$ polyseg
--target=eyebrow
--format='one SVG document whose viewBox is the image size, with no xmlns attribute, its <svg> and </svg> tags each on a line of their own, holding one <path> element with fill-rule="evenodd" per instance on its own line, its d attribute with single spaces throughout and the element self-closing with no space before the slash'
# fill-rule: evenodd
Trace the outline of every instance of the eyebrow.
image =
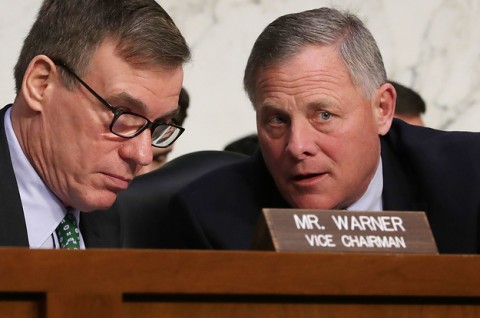
<svg viewBox="0 0 480 318">
<path fill-rule="evenodd" d="M 123 92 L 117 95 L 114 95 L 108 98 L 112 102 L 108 102 L 114 107 L 118 107 L 141 113 L 146 113 L 148 106 L 142 101 L 136 98 L 125 92 Z M 159 122 L 164 121 L 165 118 L 171 118 L 175 116 L 179 111 L 179 105 L 172 111 L 168 113 L 161 117 L 156 118 L 151 122 Z M 120 106 L 118 104 L 127 104 Z"/>
<path fill-rule="evenodd" d="M 257 107 L 257 111 L 266 112 L 272 112 L 289 113 L 284 108 L 270 104 L 262 104 Z"/>
<path fill-rule="evenodd" d="M 133 108 L 138 111 L 138 110 L 142 110 L 145 112 L 147 109 L 147 105 L 140 100 L 136 98 L 135 98 L 129 94 L 124 92 L 122 92 L 122 93 L 108 97 L 109 102 L 112 106 L 117 107 L 126 108 L 130 110 Z M 122 105 L 122 104 L 126 104 L 127 105 Z"/>
</svg>

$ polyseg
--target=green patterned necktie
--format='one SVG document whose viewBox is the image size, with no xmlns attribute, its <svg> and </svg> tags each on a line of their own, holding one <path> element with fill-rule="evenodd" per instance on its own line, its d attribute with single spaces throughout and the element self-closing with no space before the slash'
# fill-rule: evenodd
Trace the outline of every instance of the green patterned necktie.
<svg viewBox="0 0 480 318">
<path fill-rule="evenodd" d="M 80 243 L 79 230 L 77 226 L 75 216 L 69 211 L 56 229 L 56 233 L 60 244 L 60 248 L 65 249 L 80 249 Z"/>
</svg>

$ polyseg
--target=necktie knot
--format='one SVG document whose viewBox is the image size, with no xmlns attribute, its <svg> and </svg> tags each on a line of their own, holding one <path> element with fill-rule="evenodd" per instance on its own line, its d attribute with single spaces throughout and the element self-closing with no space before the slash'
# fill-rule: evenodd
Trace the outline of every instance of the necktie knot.
<svg viewBox="0 0 480 318">
<path fill-rule="evenodd" d="M 60 248 L 65 249 L 80 249 L 80 240 L 79 231 L 75 217 L 72 212 L 68 212 L 60 223 L 56 229 L 56 233 L 60 244 Z"/>
</svg>

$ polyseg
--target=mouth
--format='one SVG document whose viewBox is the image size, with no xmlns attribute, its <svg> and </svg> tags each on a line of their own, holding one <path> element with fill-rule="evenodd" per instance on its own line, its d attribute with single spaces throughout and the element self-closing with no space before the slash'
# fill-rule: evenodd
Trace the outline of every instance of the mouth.
<svg viewBox="0 0 480 318">
<path fill-rule="evenodd" d="M 319 182 L 328 174 L 325 173 L 309 173 L 305 174 L 300 174 L 294 175 L 291 179 L 295 184 L 305 186 L 310 186 Z"/>
<path fill-rule="evenodd" d="M 293 181 L 301 181 L 310 179 L 315 178 L 323 174 L 312 173 L 310 174 L 305 174 L 293 176 Z"/>
<path fill-rule="evenodd" d="M 116 190 L 125 190 L 133 179 L 125 177 L 119 175 L 104 173 L 107 177 L 108 183 L 109 186 Z"/>
</svg>

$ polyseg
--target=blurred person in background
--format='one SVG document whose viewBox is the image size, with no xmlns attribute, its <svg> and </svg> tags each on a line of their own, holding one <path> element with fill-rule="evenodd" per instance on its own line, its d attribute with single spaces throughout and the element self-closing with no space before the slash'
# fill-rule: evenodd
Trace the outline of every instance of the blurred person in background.
<svg viewBox="0 0 480 318">
<path fill-rule="evenodd" d="M 394 117 L 401 119 L 408 123 L 413 125 L 424 126 L 422 116 L 426 111 L 426 104 L 422 97 L 418 93 L 412 89 L 405 86 L 397 82 L 389 81 L 392 84 L 396 91 L 397 95 Z"/>
<path fill-rule="evenodd" d="M 138 175 L 144 174 L 150 172 L 159 168 L 168 161 L 168 156 L 173 149 L 173 145 L 166 148 L 162 148 L 152 147 L 153 158 L 152 159 L 152 163 L 146 166 L 142 167 Z M 185 88 L 182 88 L 179 98 L 179 112 L 173 117 L 173 121 L 178 125 L 182 126 L 187 116 L 187 110 L 189 106 L 190 101 L 188 93 Z"/>
</svg>

